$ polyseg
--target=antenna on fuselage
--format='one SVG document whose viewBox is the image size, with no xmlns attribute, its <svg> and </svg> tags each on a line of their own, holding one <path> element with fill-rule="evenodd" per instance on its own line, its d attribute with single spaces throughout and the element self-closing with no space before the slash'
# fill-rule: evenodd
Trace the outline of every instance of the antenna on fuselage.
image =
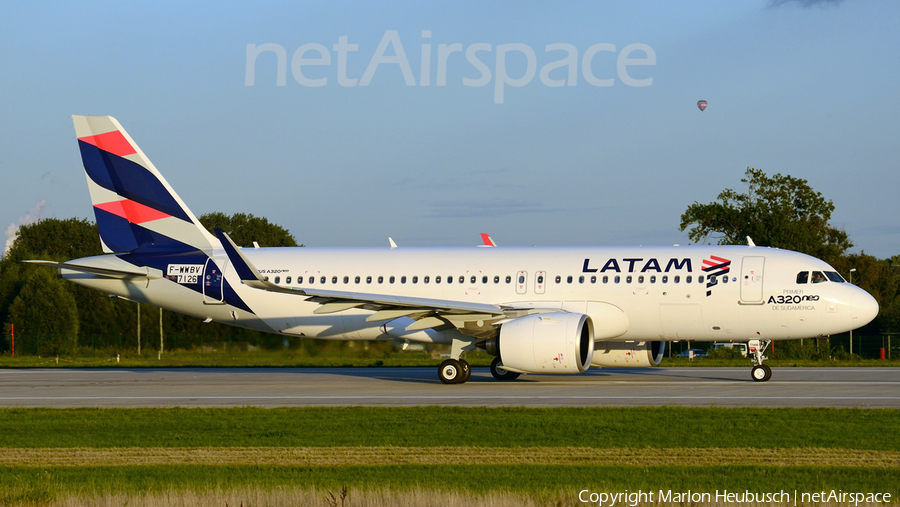
<svg viewBox="0 0 900 507">
<path fill-rule="evenodd" d="M 747 242 L 749 247 L 756 247 L 756 246 L 751 237 L 749 236 L 747 236 Z"/>
<path fill-rule="evenodd" d="M 397 248 L 398 245 L 397 245 L 391 237 L 387 238 L 389 239 L 390 248 L 392 249 Z"/>
</svg>

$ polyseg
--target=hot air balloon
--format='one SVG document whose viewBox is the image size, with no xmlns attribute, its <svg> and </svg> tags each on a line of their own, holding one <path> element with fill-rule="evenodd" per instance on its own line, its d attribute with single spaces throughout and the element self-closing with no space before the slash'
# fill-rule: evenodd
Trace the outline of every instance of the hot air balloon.
<svg viewBox="0 0 900 507">
<path fill-rule="evenodd" d="M 707 106 L 708 105 L 706 100 L 700 100 L 697 102 L 697 106 L 701 111 L 701 112 L 705 110 Z"/>
</svg>

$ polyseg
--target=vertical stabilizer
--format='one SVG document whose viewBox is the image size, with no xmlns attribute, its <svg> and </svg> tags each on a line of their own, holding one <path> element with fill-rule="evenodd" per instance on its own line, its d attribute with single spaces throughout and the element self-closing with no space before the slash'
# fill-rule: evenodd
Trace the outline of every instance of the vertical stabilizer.
<svg viewBox="0 0 900 507">
<path fill-rule="evenodd" d="M 107 253 L 144 251 L 176 252 L 201 250 L 208 254 L 220 243 L 201 224 L 115 118 L 108 116 L 76 116 L 73 119 L 103 249 Z"/>
</svg>

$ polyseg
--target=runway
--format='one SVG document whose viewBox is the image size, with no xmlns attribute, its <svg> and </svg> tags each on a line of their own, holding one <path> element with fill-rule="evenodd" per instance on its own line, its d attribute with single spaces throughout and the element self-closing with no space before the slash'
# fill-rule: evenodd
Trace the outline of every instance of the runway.
<svg viewBox="0 0 900 507">
<path fill-rule="evenodd" d="M 856 407 L 871 408 L 900 408 L 900 368 L 858 368 L 773 368 L 773 379 L 764 383 L 751 382 L 748 368 L 686 368 L 592 369 L 583 374 L 567 376 L 527 375 L 514 382 L 495 382 L 487 368 L 475 368 L 468 384 L 444 385 L 437 380 L 436 368 L 182 368 L 154 369 L 0 369 L 0 407 L 221 407 L 244 406 L 276 407 L 295 406 L 412 406 L 416 405 L 561 407 L 570 406 Z"/>
</svg>

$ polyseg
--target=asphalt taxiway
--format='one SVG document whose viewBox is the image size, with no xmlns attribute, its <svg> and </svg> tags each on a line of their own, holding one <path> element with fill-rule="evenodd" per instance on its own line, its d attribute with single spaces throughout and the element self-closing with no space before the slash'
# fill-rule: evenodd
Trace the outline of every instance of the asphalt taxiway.
<svg viewBox="0 0 900 507">
<path fill-rule="evenodd" d="M 127 407 L 320 406 L 331 405 L 400 406 L 423 405 L 465 406 L 672 406 L 847 407 L 900 408 L 900 368 L 773 368 L 773 378 L 766 383 L 751 382 L 749 368 L 693 368 L 592 369 L 583 374 L 567 376 L 525 375 L 515 382 L 495 382 L 487 368 L 474 368 L 470 382 L 459 385 L 444 385 L 438 381 L 435 368 L 192 368 L 142 369 L 0 369 L 0 407 Z"/>
</svg>

